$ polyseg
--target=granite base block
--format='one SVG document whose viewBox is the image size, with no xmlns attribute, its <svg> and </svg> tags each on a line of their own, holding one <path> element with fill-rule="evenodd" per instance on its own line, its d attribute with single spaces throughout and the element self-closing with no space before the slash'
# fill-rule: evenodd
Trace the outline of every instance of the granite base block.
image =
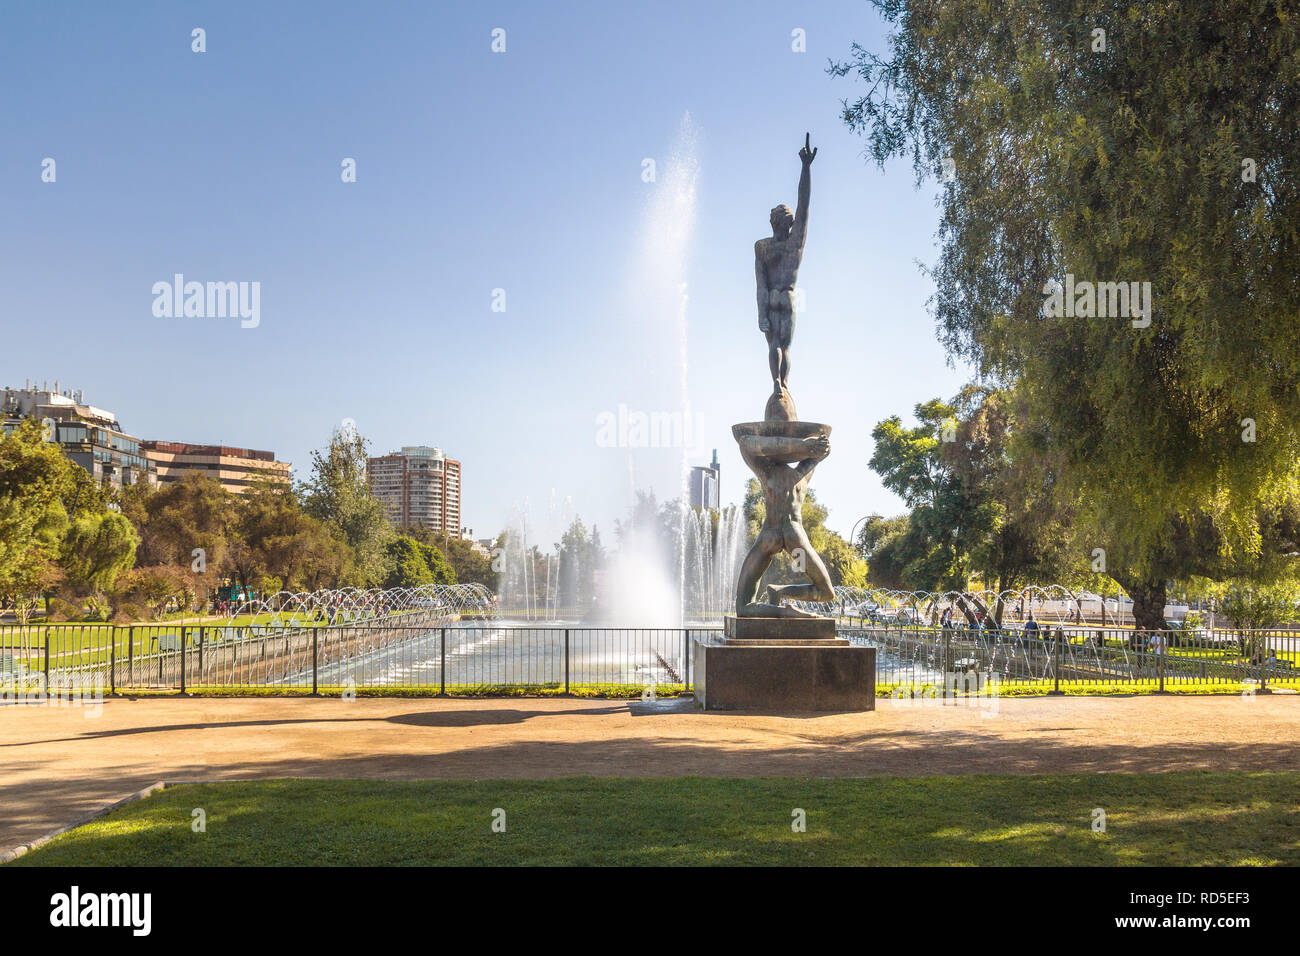
<svg viewBox="0 0 1300 956">
<path fill-rule="evenodd" d="M 695 641 L 693 679 L 696 702 L 706 710 L 750 710 L 771 713 L 872 711 L 875 703 L 875 648 L 821 640 L 784 642 L 769 639 L 711 644 Z"/>
</svg>

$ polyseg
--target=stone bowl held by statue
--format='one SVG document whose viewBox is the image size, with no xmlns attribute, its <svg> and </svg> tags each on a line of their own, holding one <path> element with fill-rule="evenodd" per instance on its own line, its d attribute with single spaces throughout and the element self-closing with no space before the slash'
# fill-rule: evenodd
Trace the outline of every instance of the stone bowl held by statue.
<svg viewBox="0 0 1300 956">
<path fill-rule="evenodd" d="M 829 438 L 831 426 L 821 423 L 797 421 L 765 421 L 734 424 L 732 428 L 734 438 L 738 441 L 744 436 L 778 437 L 802 439 L 813 438 Z M 799 455 L 789 459 L 786 463 L 791 463 L 801 460 L 803 456 Z"/>
</svg>

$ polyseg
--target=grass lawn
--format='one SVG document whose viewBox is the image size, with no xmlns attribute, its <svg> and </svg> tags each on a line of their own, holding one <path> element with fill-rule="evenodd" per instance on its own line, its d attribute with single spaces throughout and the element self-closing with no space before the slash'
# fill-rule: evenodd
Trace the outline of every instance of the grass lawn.
<svg viewBox="0 0 1300 956">
<path fill-rule="evenodd" d="M 478 865 L 559 864 L 746 865 L 1267 865 L 1300 863 L 1300 773 L 1194 772 L 1156 775 L 1112 774 L 851 779 L 621 778 L 497 781 L 282 780 L 178 786 L 127 806 L 21 857 L 10 865 Z M 1106 832 L 1092 831 L 1092 812 L 1099 806 L 1106 813 Z M 195 807 L 206 812 L 206 833 L 190 829 Z M 806 811 L 806 833 L 791 830 L 795 807 Z M 491 829 L 495 808 L 505 810 L 505 833 Z"/>
</svg>

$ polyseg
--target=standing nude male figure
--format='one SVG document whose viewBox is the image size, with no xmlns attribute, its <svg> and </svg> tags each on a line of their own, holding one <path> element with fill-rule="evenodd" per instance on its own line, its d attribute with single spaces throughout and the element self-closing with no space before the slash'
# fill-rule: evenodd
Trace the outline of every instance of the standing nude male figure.
<svg viewBox="0 0 1300 956">
<path fill-rule="evenodd" d="M 764 524 L 754 545 L 746 556 L 739 575 L 736 604 L 738 617 L 819 617 L 814 614 L 786 606 L 784 600 L 829 601 L 834 599 L 832 584 L 824 564 L 811 545 L 801 519 L 801 508 L 812 473 L 818 463 L 829 455 L 829 440 L 826 436 L 806 438 L 742 435 L 738 441 L 742 458 L 759 479 L 766 506 Z M 760 580 L 775 556 L 783 550 L 791 554 L 812 583 L 767 586 L 767 603 L 758 603 L 757 596 Z M 797 462 L 793 467 L 786 462 Z"/>
<path fill-rule="evenodd" d="M 799 152 L 802 168 L 798 189 L 797 211 L 793 212 L 782 203 L 771 210 L 770 219 L 773 235 L 755 242 L 755 262 L 759 327 L 766 335 L 769 348 L 769 361 L 774 393 L 778 395 L 786 389 L 790 363 L 789 354 L 795 320 L 794 305 L 794 288 L 805 242 L 810 190 L 810 166 L 818 150 L 810 147 L 810 134 L 806 134 L 805 145 Z"/>
</svg>

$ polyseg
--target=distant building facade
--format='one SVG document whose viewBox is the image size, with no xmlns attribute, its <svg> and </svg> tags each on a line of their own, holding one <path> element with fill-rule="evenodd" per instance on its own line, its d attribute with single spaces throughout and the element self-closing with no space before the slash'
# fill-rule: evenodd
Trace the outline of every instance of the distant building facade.
<svg viewBox="0 0 1300 956">
<path fill-rule="evenodd" d="M 441 449 L 428 446 L 404 446 L 399 452 L 368 459 L 368 479 L 373 494 L 385 505 L 391 520 L 402 528 L 422 526 L 433 531 L 461 537 L 461 462 L 445 457 Z"/>
<path fill-rule="evenodd" d="M 691 469 L 689 486 L 690 506 L 696 508 L 720 509 L 720 468 L 715 448 L 711 466 L 696 466 Z"/>
<path fill-rule="evenodd" d="M 98 484 L 108 484 L 118 488 L 144 482 L 153 487 L 157 482 L 156 469 L 142 452 L 139 439 L 124 433 L 114 413 L 84 403 L 81 390 L 60 390 L 57 380 L 52 390 L 46 386 L 37 389 L 30 381 L 23 389 L 5 388 L 0 396 L 0 413 L 6 433 L 18 426 L 24 418 L 34 418 L 44 423 L 49 440 L 57 442 L 71 460 L 88 471 Z"/>
<path fill-rule="evenodd" d="M 273 452 L 220 445 L 202 445 L 178 442 L 148 440 L 140 443 L 145 456 L 156 467 L 158 484 L 165 485 L 181 480 L 186 474 L 195 473 L 206 475 L 234 494 L 244 495 L 258 480 L 266 479 L 287 484 L 290 480 L 291 463 L 277 461 Z"/>
</svg>

